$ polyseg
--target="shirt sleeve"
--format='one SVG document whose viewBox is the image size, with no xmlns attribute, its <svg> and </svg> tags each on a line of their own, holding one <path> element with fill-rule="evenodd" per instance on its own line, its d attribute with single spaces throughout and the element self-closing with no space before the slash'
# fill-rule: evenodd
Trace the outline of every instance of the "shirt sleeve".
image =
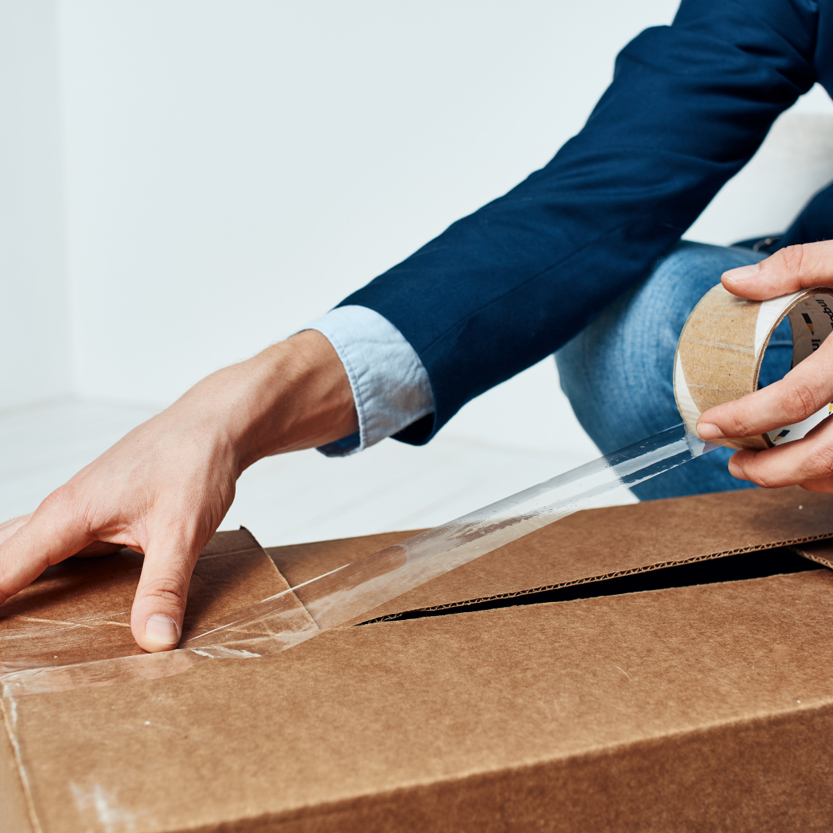
<svg viewBox="0 0 833 833">
<path fill-rule="evenodd" d="M 459 221 L 419 251 L 341 302 L 374 309 L 395 326 L 415 349 L 428 374 L 435 401 L 434 412 L 405 428 L 397 437 L 416 444 L 424 443 L 469 400 L 554 352 L 587 325 L 598 312 L 647 273 L 654 262 L 670 250 L 727 180 L 737 173 L 758 149 L 773 121 L 816 81 L 818 11 L 816 0 L 683 0 L 672 25 L 646 30 L 624 48 L 616 60 L 613 80 L 580 133 L 561 148 L 552 161 L 504 196 Z"/>
<path fill-rule="evenodd" d="M 434 401 L 427 373 L 415 350 L 396 328 L 379 313 L 365 307 L 348 305 L 342 306 L 311 322 L 302 329 L 318 331 L 328 339 L 336 351 L 348 376 L 358 416 L 360 432 L 318 448 L 326 456 L 346 456 L 360 451 L 394 434 L 433 412 Z"/>
</svg>

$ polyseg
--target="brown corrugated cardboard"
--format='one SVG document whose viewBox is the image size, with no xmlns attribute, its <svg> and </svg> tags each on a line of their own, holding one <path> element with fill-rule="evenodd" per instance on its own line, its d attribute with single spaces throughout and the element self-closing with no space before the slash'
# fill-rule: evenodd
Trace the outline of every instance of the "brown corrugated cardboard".
<svg viewBox="0 0 833 833">
<path fill-rule="evenodd" d="M 30 814 L 18 764 L 18 760 L 11 742 L 11 738 L 7 731 L 3 731 L 0 735 L 0 832 L 31 833 Z M 2 699 L 0 699 L 0 711 L 2 711 Z"/>
<path fill-rule="evenodd" d="M 173 678 L 4 698 L 6 730 L 18 749 L 0 746 L 4 829 L 54 833 L 144 831 L 528 831 L 827 830 L 833 817 L 831 733 L 833 722 L 833 574 L 817 570 L 753 580 L 428 617 L 335 629 L 272 658 L 209 661 Z M 833 499 L 796 490 L 680 500 L 582 513 L 492 554 L 492 567 L 472 576 L 472 588 L 438 579 L 439 590 L 399 603 L 399 611 L 529 590 L 833 534 Z M 314 561 L 331 567 L 358 557 L 377 542 L 367 539 L 271 551 L 291 583 Z M 528 586 L 505 563 L 518 560 Z M 745 516 L 730 524 L 726 504 Z"/>
<path fill-rule="evenodd" d="M 802 541 L 806 542 L 833 535 L 830 497 L 795 488 L 766 491 L 745 490 L 579 512 L 458 568 L 362 616 L 357 622 L 395 616 L 406 611 L 439 609 L 477 600 L 519 595 L 756 550 Z M 393 533 L 341 541 L 335 547 L 332 542 L 267 549 L 279 570 L 293 586 L 395 543 L 404 533 Z"/>
<path fill-rule="evenodd" d="M 142 563 L 142 556 L 126 549 L 106 558 L 75 559 L 50 567 L 42 577 L 0 608 L 0 672 L 17 668 L 45 667 L 144 654 L 134 641 L 130 629 L 130 611 Z M 217 533 L 201 553 L 192 578 L 186 618 L 183 625 L 183 640 L 209 630 L 215 620 L 287 588 L 287 583 L 248 530 Z"/>
<path fill-rule="evenodd" d="M 829 568 L 833 569 L 833 541 L 819 541 L 794 545 L 790 548 L 804 557 Z"/>
<path fill-rule="evenodd" d="M 167 680 L 20 698 L 16 722 L 39 824 L 50 833 L 90 830 L 528 830 L 821 830 L 833 809 L 828 790 L 833 716 L 831 576 L 822 571 L 753 581 L 371 625 L 334 631 L 271 660 L 219 661 Z"/>
</svg>

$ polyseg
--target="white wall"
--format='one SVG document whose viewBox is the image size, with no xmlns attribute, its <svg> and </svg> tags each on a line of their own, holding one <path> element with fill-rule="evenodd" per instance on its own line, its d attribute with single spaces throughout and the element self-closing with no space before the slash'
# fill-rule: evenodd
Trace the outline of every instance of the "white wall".
<svg viewBox="0 0 833 833">
<path fill-rule="evenodd" d="M 518 0 L 514 3 L 432 0 L 415 6 L 358 0 L 352 3 L 249 0 L 59 0 L 58 15 L 73 391 L 84 398 L 165 404 L 210 370 L 255 352 L 326 309 L 356 287 L 401 259 L 457 218 L 509 188 L 548 159 L 580 126 L 609 80 L 616 51 L 645 26 L 669 22 L 677 0 L 584 4 L 555 0 Z M 67 318 L 64 314 L 58 102 L 53 3 L 7 0 L 2 7 L 0 92 L 17 128 L 0 136 L 2 276 L 11 307 L 23 311 L 0 331 L 4 356 L 0 406 L 59 394 L 68 389 Z M 757 161 L 722 193 L 689 236 L 721 243 L 771 226 L 765 219 L 791 215 L 829 169 L 826 140 L 801 140 L 802 130 L 779 128 Z M 560 393 L 552 361 L 547 361 L 470 404 L 446 431 L 485 441 L 594 454 Z M 825 95 L 815 90 L 798 108 L 814 114 L 830 107 Z M 813 161 L 796 176 L 795 160 L 808 153 Z"/>
<path fill-rule="evenodd" d="M 203 374 L 257 350 L 338 302 L 343 296 L 411 252 L 454 220 L 508 189 L 547 160 L 580 126 L 610 79 L 615 53 L 644 26 L 670 21 L 675 0 L 606 3 L 601 27 L 598 6 L 557 0 L 382 2 L 250 2 L 69 0 L 61 4 L 62 62 L 69 210 L 69 260 L 76 390 L 83 396 L 132 401 L 169 401 Z M 557 393 L 550 363 L 480 407 L 492 423 L 484 432 L 476 411 L 468 419 L 475 434 L 544 443 L 558 428 L 550 413 L 568 408 Z M 525 432 L 502 430 L 525 412 Z"/>
<path fill-rule="evenodd" d="M 0 112 L 3 118 L 0 133 L 0 410 L 67 394 L 70 389 L 69 338 L 65 276 L 56 17 L 54 0 L 4 0 L 0 5 Z"/>
</svg>

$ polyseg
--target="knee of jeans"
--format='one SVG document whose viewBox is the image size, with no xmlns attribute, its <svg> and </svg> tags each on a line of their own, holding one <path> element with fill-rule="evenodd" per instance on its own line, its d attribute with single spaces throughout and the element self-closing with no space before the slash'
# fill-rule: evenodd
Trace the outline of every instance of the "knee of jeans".
<svg viewBox="0 0 833 833">
<path fill-rule="evenodd" d="M 579 411 L 582 403 L 597 399 L 597 392 L 595 383 L 595 374 L 587 367 L 585 358 L 587 337 L 586 331 L 581 333 L 570 342 L 559 350 L 554 356 L 558 373 L 561 390 L 569 399 L 574 411 Z M 593 361 L 592 352 L 588 360 Z"/>
<path fill-rule="evenodd" d="M 670 295 L 683 302 L 681 308 L 692 309 L 704 294 L 719 283 L 722 275 L 727 270 L 760 261 L 767 255 L 740 247 L 727 247 L 683 240 L 670 253 L 655 264 L 651 273 L 643 283 L 643 288 L 654 295 Z"/>
<path fill-rule="evenodd" d="M 644 281 L 615 300 L 586 328 L 555 355 L 561 386 L 582 426 L 605 453 L 679 422 L 673 391 L 673 364 L 678 338 L 687 317 L 704 293 L 717 283 L 724 270 L 761 258 L 753 252 L 694 243 L 682 242 L 665 258 L 658 263 Z"/>
<path fill-rule="evenodd" d="M 582 427 L 603 453 L 608 453 L 628 443 L 623 433 L 623 423 L 628 421 L 628 413 L 632 413 L 638 406 L 631 396 L 631 387 L 610 365 L 606 349 L 593 337 L 593 333 L 583 332 L 555 355 L 561 388 L 568 399 L 575 415 Z"/>
<path fill-rule="evenodd" d="M 561 386 L 580 425 L 603 453 L 607 454 L 678 422 L 671 386 L 664 386 L 656 375 L 639 371 L 627 374 L 608 367 L 590 369 L 586 364 L 596 361 L 604 365 L 607 351 L 593 352 L 594 344 L 585 345 L 586 353 L 579 350 L 580 345 L 571 343 L 570 349 L 562 349 L 556 356 Z"/>
</svg>

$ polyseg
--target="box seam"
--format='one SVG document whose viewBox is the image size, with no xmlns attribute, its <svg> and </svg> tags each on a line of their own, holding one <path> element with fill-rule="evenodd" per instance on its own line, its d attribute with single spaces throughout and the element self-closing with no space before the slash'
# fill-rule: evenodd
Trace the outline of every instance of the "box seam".
<svg viewBox="0 0 833 833">
<path fill-rule="evenodd" d="M 447 610 L 480 603 L 520 597 L 560 589 L 587 584 L 674 567 L 732 556 L 784 547 L 790 548 L 803 557 L 829 567 L 830 563 L 815 559 L 794 548 L 794 544 L 801 544 L 830 539 L 830 535 L 823 534 L 761 545 L 753 545 L 697 556 L 682 560 L 669 560 L 646 566 L 616 571 L 554 584 L 543 585 L 533 588 L 513 591 L 424 607 L 413 608 L 373 618 L 356 624 L 361 625 L 397 620 L 406 614 Z"/>
</svg>

